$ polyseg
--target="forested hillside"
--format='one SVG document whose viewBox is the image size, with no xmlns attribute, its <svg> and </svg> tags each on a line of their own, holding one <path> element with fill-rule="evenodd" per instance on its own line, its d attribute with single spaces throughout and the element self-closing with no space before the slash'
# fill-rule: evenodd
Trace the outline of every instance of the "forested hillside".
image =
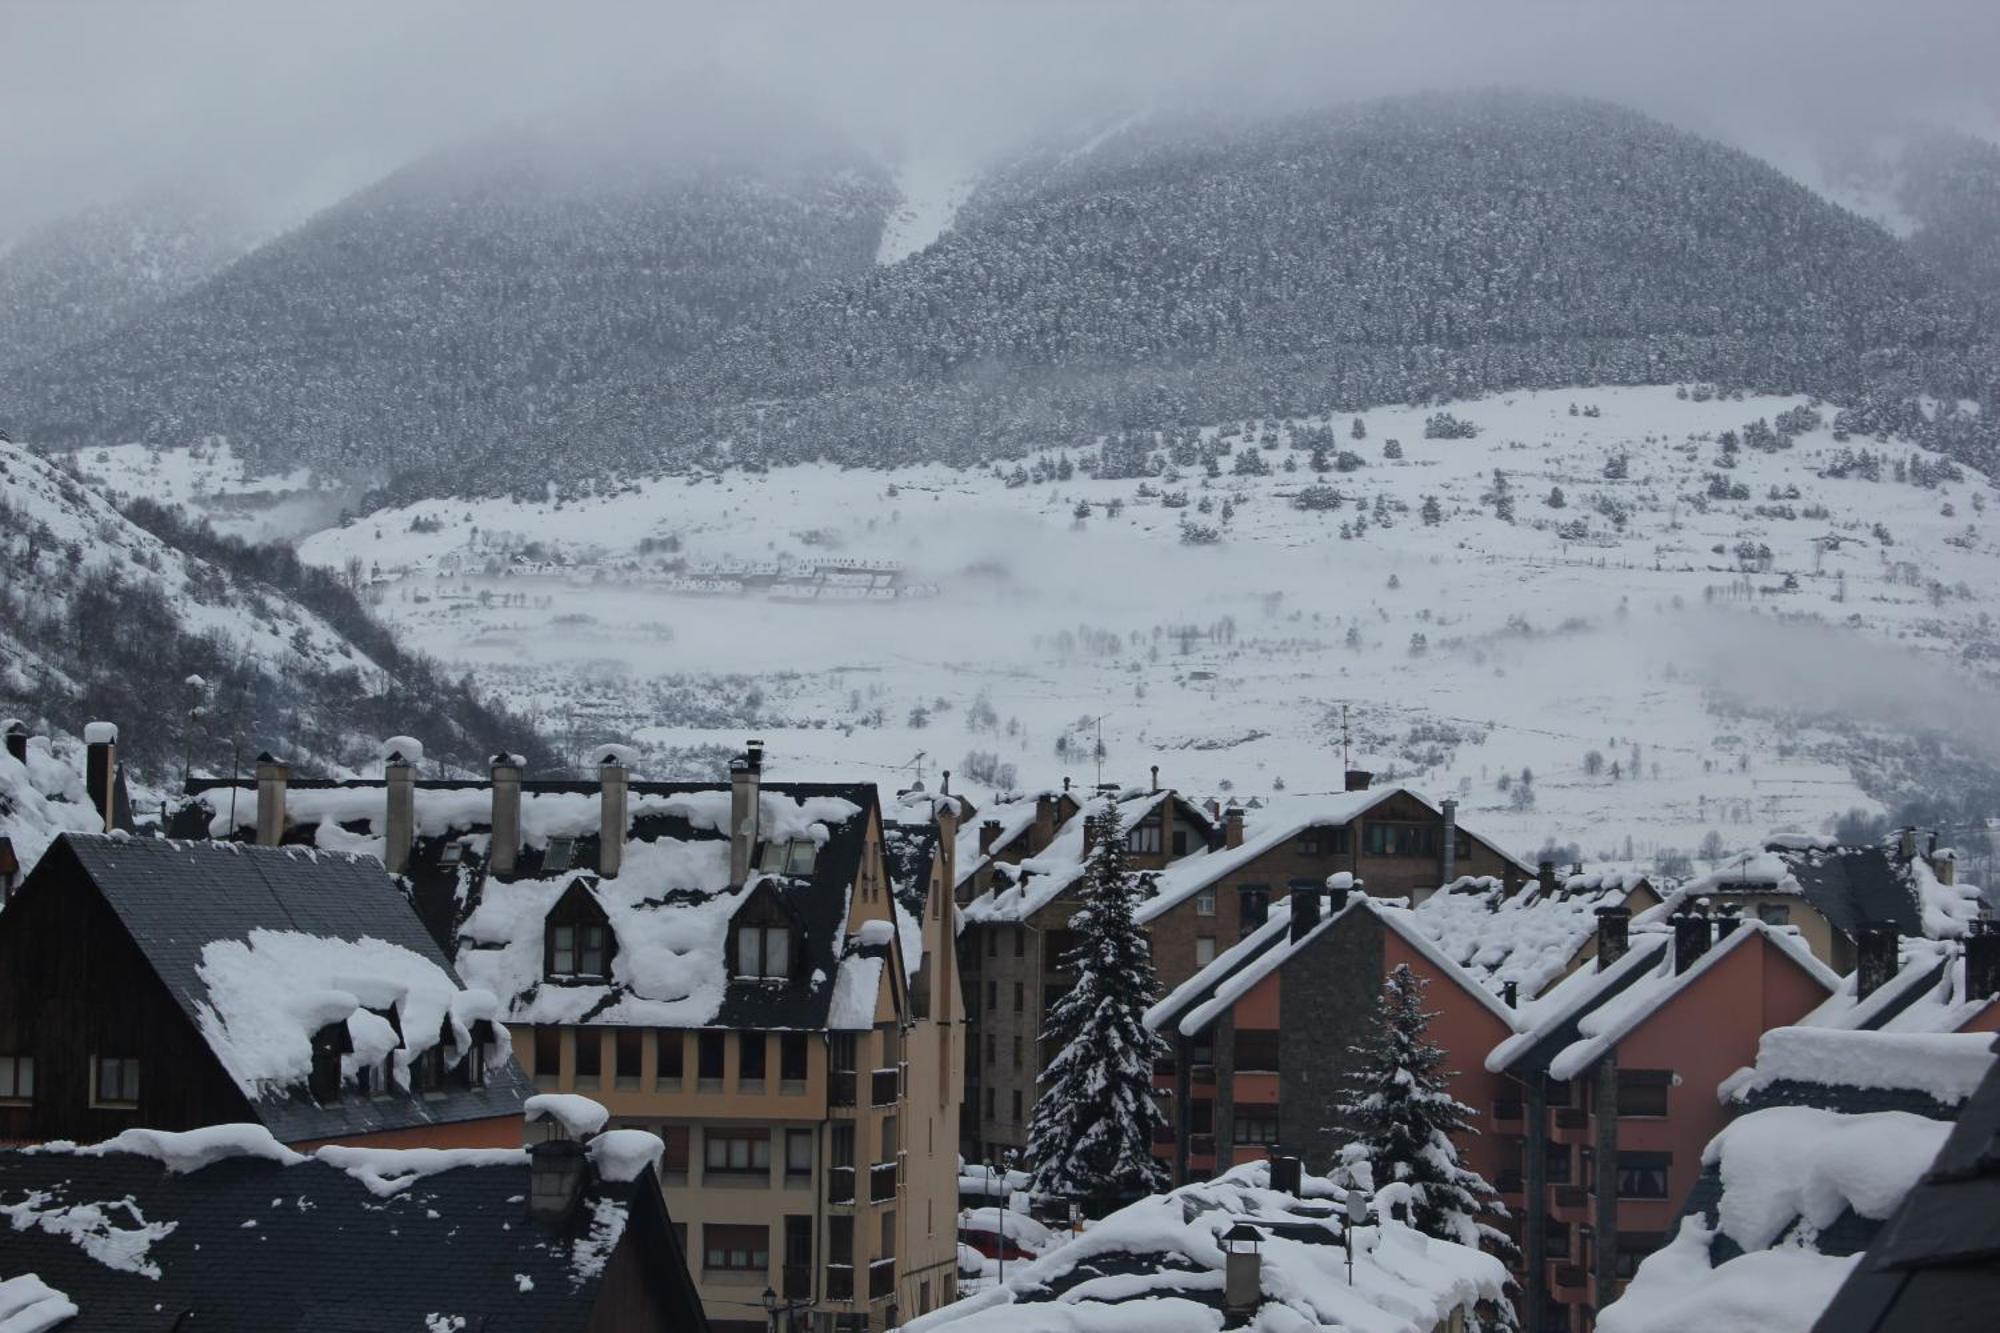
<svg viewBox="0 0 2000 1333">
<path fill-rule="evenodd" d="M 176 444 L 219 432 L 274 468 L 302 464 L 373 471 L 414 465 L 458 469 L 496 437 L 537 431 L 593 382 L 628 366 L 635 377 L 671 383 L 670 367 L 754 309 L 870 264 L 893 196 L 881 172 L 838 144 L 799 124 L 716 127 L 679 101 L 638 124 L 575 123 L 506 131 L 415 163 L 252 254 L 184 296 L 110 336 L 52 359 L 0 386 L 14 436 L 44 445 L 146 441 Z"/>
<path fill-rule="evenodd" d="M 75 476 L 14 446 L 0 445 L 0 714 L 73 735 L 94 718 L 120 723 L 125 756 L 153 781 L 177 780 L 182 762 L 226 772 L 236 746 L 245 760 L 269 747 L 308 771 L 365 764 L 382 736 L 411 733 L 427 741 L 430 757 L 453 767 L 480 770 L 496 750 L 523 751 L 538 768 L 554 762 L 527 723 L 483 702 L 469 683 L 399 646 L 339 574 L 302 565 L 290 548 L 252 546 L 190 526 L 166 509 L 142 500 L 123 513 Z"/>
<path fill-rule="evenodd" d="M 1755 390 L 1811 391 L 1839 398 L 1972 395 L 1991 361 L 1971 309 L 1885 235 L 1748 156 L 1613 106 L 1522 94 L 1411 98 L 1224 129 L 1167 121 L 1139 124 L 1084 152 L 1028 159 L 982 189 L 940 243 L 900 264 L 821 291 L 732 335 L 671 378 L 634 378 L 559 433 L 566 457 L 605 447 L 638 466 L 718 437 L 733 440 L 739 458 L 825 455 L 856 462 L 981 457 L 1043 442 L 1076 442 L 1099 430 L 1442 399 L 1500 388 L 1702 380 Z"/>
<path fill-rule="evenodd" d="M 1962 289 L 1990 323 L 2000 318 L 2000 146 L 1961 135 L 1938 133 L 1926 135 L 1909 145 L 1902 156 L 1898 202 L 1918 225 L 1906 243 L 1919 260 Z"/>
</svg>

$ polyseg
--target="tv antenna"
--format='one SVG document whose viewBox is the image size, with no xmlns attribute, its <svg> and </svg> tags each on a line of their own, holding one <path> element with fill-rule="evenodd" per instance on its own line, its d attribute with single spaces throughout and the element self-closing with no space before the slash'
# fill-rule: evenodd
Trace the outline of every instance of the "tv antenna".
<svg viewBox="0 0 2000 1333">
<path fill-rule="evenodd" d="M 923 785 L 923 774 L 924 764 L 927 757 L 927 752 L 919 750 L 911 761 L 902 767 L 913 771 L 914 780 L 913 787 L 920 789 Z"/>
<path fill-rule="evenodd" d="M 1350 755 L 1351 741 L 1349 722 L 1349 706 L 1344 703 L 1341 707 L 1341 747 L 1344 772 L 1351 767 Z"/>
</svg>

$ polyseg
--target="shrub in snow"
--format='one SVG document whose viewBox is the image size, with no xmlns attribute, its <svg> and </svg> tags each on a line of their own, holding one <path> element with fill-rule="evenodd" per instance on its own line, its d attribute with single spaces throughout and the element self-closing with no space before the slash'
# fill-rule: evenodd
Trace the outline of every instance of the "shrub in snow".
<svg viewBox="0 0 2000 1333">
<path fill-rule="evenodd" d="M 1164 1121 L 1151 1092 L 1153 1063 L 1168 1051 L 1165 1042 L 1145 1026 L 1144 1016 L 1159 987 L 1148 943 L 1134 920 L 1134 890 L 1126 864 L 1126 843 L 1115 804 L 1104 801 L 1085 818 L 1091 849 L 1080 889 L 1083 905 L 1070 921 L 1077 943 L 1061 962 L 1076 983 L 1052 1008 L 1043 1038 L 1054 1041 L 1057 1053 L 1045 1073 L 1033 1113 L 1027 1154 L 1036 1191 L 1079 1202 L 1096 1215 L 1166 1187 L 1166 1172 L 1152 1151 L 1153 1128 Z"/>
<path fill-rule="evenodd" d="M 1471 1246 L 1485 1242 L 1511 1255 L 1515 1248 L 1504 1232 L 1480 1219 L 1507 1216 L 1491 1184 L 1460 1164 L 1452 1136 L 1471 1132 L 1472 1108 L 1455 1100 L 1446 1088 L 1445 1051 L 1427 1038 L 1431 1016 L 1422 1009 L 1425 984 L 1407 965 L 1398 965 L 1384 981 L 1375 1034 L 1351 1049 L 1357 1060 L 1346 1080 L 1337 1114 L 1341 1130 L 1353 1138 L 1343 1149 L 1335 1179 L 1344 1186 L 1373 1192 L 1396 1183 L 1409 1187 L 1410 1224 L 1421 1233 Z"/>
<path fill-rule="evenodd" d="M 1426 418 L 1423 435 L 1428 439 L 1470 439 L 1478 435 L 1478 427 L 1470 422 L 1459 419 L 1450 413 L 1441 411 Z"/>
</svg>

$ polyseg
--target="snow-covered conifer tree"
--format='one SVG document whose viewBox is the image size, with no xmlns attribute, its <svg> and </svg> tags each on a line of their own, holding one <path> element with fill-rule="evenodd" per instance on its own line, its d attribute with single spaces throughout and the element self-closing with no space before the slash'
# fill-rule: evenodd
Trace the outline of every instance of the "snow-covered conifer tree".
<svg viewBox="0 0 2000 1333">
<path fill-rule="evenodd" d="M 1426 1234 L 1475 1247 L 1485 1240 L 1506 1254 L 1515 1248 L 1503 1232 L 1481 1219 L 1507 1215 L 1491 1184 L 1460 1163 L 1451 1137 L 1470 1132 L 1471 1107 L 1457 1101 L 1446 1088 L 1445 1052 L 1428 1039 L 1429 1014 L 1423 1008 L 1425 982 L 1406 965 L 1399 965 L 1385 978 L 1375 1033 L 1351 1048 L 1356 1060 L 1345 1081 L 1337 1123 L 1350 1138 L 1335 1174 L 1342 1184 L 1372 1191 L 1396 1181 L 1411 1186 L 1413 1227 Z"/>
<path fill-rule="evenodd" d="M 1165 1042 L 1145 1027 L 1143 1017 L 1159 986 L 1149 944 L 1134 920 L 1134 885 L 1127 869 L 1125 837 L 1115 805 L 1106 800 L 1086 815 L 1086 832 L 1091 847 L 1081 883 L 1082 908 L 1071 919 L 1077 943 L 1061 962 L 1076 983 L 1051 1009 L 1044 1034 L 1057 1052 L 1045 1071 L 1031 1121 L 1027 1153 L 1035 1190 L 1074 1200 L 1095 1216 L 1167 1186 L 1166 1172 L 1152 1152 L 1153 1130 L 1162 1117 L 1150 1093 L 1154 1059 L 1166 1053 Z"/>
</svg>

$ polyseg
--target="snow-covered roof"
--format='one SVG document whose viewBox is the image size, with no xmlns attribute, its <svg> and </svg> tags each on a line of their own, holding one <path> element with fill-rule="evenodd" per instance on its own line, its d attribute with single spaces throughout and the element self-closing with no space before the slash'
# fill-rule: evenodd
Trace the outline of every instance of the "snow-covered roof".
<svg viewBox="0 0 2000 1333">
<path fill-rule="evenodd" d="M 0 835 L 10 839 L 23 875 L 32 870 L 49 845 L 64 832 L 102 832 L 105 823 L 86 792 L 81 754 L 66 759 L 55 753 L 46 737 L 32 736 L 27 741 L 25 763 L 0 748 Z"/>
<path fill-rule="evenodd" d="M 402 1329 L 478 1327 L 520 1333 L 581 1333 L 590 1323 L 607 1263 L 638 1211 L 639 1191 L 658 1189 L 635 1164 L 662 1146 L 654 1136 L 624 1130 L 593 1139 L 577 1208 L 560 1222 L 529 1215 L 531 1153 L 523 1149 L 398 1149 L 330 1146 L 306 1156 L 282 1148 L 260 1125 L 224 1125 L 177 1135 L 134 1130 L 107 1144 L 0 1150 L 0 1219 L 10 1272 L 34 1274 L 73 1303 L 77 1331 L 157 1327 L 179 1311 L 201 1311 L 203 1325 L 236 1332 L 321 1326 L 310 1312 L 365 1310 L 369 1327 Z M 661 1226 L 648 1226 L 635 1243 L 648 1246 L 640 1265 L 660 1269 L 686 1299 L 678 1313 L 692 1319 L 693 1297 Z M 9 1303 L 24 1309 L 25 1288 L 0 1284 L 0 1319 Z"/>
<path fill-rule="evenodd" d="M 1802 1024 L 1771 1029 L 1761 1036 L 1755 1065 L 1732 1074 L 1717 1089 L 1724 1102 L 1747 1103 L 1775 1088 L 1843 1088 L 1875 1093 L 1914 1091 L 1941 1107 L 1956 1107 L 1969 1099 L 1996 1062 L 1995 1039 L 1991 1033 L 1880 1031 L 1811 1025 L 1811 1015 Z"/>
<path fill-rule="evenodd" d="M 1384 1333 L 1431 1329 L 1504 1299 L 1508 1278 L 1501 1261 L 1476 1249 L 1424 1236 L 1393 1219 L 1355 1227 L 1351 1282 L 1342 1237 L 1343 1195 L 1330 1181 L 1307 1176 L 1298 1195 L 1268 1189 L 1270 1164 L 1256 1163 L 1128 1205 L 1031 1261 L 1009 1265 L 1005 1283 L 908 1322 L 908 1333 L 1102 1333 L 1143 1329 L 1150 1333 L 1214 1333 L 1223 1326 L 1224 1234 L 1244 1223 L 1260 1232 L 1261 1299 L 1248 1327 L 1266 1330 L 1336 1329 Z"/>
<path fill-rule="evenodd" d="M 1914 938 L 1899 936 L 1897 970 L 1865 997 L 1858 996 L 1859 970 L 1843 979 L 1835 994 L 1800 1021 L 1803 1025 L 1916 1033 L 1947 1033 L 1959 1031 L 1990 1008 L 2000 996 L 1968 994 L 1965 948 L 1961 941 Z"/>
<path fill-rule="evenodd" d="M 1509 893 L 1502 881 L 1493 877 L 1462 877 L 1419 903 L 1412 914 L 1415 927 L 1435 942 L 1439 949 L 1478 978 L 1488 990 L 1500 995 L 1508 982 L 1516 983 L 1521 999 L 1534 998 L 1564 974 L 1597 930 L 1599 907 L 1625 905 L 1635 891 L 1652 886 L 1648 877 L 1635 871 L 1613 870 L 1571 875 L 1552 893 L 1533 880 Z"/>
<path fill-rule="evenodd" d="M 1149 1008 L 1145 1022 L 1157 1031 L 1170 1024 L 1183 1035 L 1193 1035 L 1209 1027 L 1246 993 L 1339 923 L 1358 913 L 1369 913 L 1423 955 L 1440 976 L 1456 982 L 1511 1029 L 1518 1021 L 1517 1011 L 1504 1005 L 1477 978 L 1444 953 L 1418 923 L 1412 910 L 1366 896 L 1351 876 L 1341 875 L 1351 892 L 1343 909 L 1325 914 L 1297 940 L 1291 937 L 1292 897 L 1271 905 L 1268 920 Z"/>
<path fill-rule="evenodd" d="M 1749 894 L 1793 894 L 1803 898 L 1832 924 L 1851 937 L 1871 921 L 1893 923 L 1903 934 L 1943 938 L 1961 937 L 1981 910 L 1980 890 L 1970 884 L 1942 884 L 1925 856 L 1905 858 L 1882 846 L 1838 846 L 1825 840 L 1787 836 L 1769 841 L 1763 850 L 1743 853 L 1679 887 L 1654 914 L 1661 917 L 1701 898 Z"/>
<path fill-rule="evenodd" d="M 963 904 L 967 924 L 1023 921 L 1062 896 L 1082 875 L 1085 863 L 1084 826 L 1092 812 L 1114 803 L 1123 829 L 1129 830 L 1177 797 L 1168 789 L 1128 788 L 1112 793 L 1062 793 L 1051 791 L 990 806 L 978 821 L 960 827 L 957 843 L 957 883 L 964 886 L 983 869 L 989 869 L 989 887 Z M 1048 845 L 1011 863 L 1001 857 L 1033 825 L 1039 801 L 1057 802 L 1065 796 L 1079 805 L 1075 813 L 1058 825 Z M 1001 823 L 1001 831 L 987 854 L 978 852 L 979 828 L 988 818 Z M 1195 810 L 1205 830 L 1209 822 Z M 1188 860 L 1205 854 L 1197 850 Z"/>
</svg>

